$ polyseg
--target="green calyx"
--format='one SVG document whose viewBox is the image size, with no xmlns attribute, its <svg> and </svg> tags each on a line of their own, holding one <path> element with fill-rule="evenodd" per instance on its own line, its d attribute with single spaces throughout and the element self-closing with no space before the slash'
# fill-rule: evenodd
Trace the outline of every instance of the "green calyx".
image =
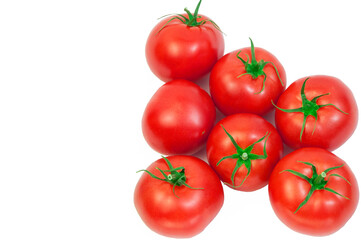
<svg viewBox="0 0 361 240">
<path fill-rule="evenodd" d="M 179 198 L 175 193 L 175 187 L 178 186 L 183 186 L 188 187 L 188 188 L 197 190 L 198 189 L 204 189 L 202 188 L 194 188 L 188 185 L 186 182 L 185 168 L 184 167 L 180 167 L 174 168 L 170 162 L 166 157 L 162 156 L 162 157 L 166 162 L 169 168 L 169 170 L 162 170 L 158 168 L 155 169 L 159 170 L 164 177 L 164 179 L 158 177 L 153 174 L 147 170 L 141 170 L 137 171 L 137 173 L 143 171 L 147 173 L 153 178 L 162 181 L 168 182 L 169 184 L 173 185 L 173 192 L 176 197 Z"/>
<path fill-rule="evenodd" d="M 255 56 L 255 51 L 253 42 L 251 38 L 250 37 L 251 45 L 251 49 L 252 59 L 250 63 L 249 58 L 248 54 L 247 56 L 247 61 L 246 61 L 239 56 L 242 50 L 237 53 L 237 58 L 244 64 L 246 73 L 240 75 L 236 77 L 239 78 L 245 75 L 251 75 L 252 79 L 256 79 L 261 76 L 265 76 L 264 77 L 262 85 L 262 89 L 258 92 L 254 93 L 257 94 L 261 93 L 264 89 L 265 87 L 265 83 L 267 76 L 265 72 L 264 73 L 264 68 L 267 64 L 271 64 L 273 66 L 280 81 L 282 86 L 284 86 L 277 69 L 273 62 L 268 61 L 264 61 L 262 58 L 258 63 Z"/>
<path fill-rule="evenodd" d="M 272 103 L 278 110 L 289 113 L 294 112 L 300 112 L 304 114 L 304 116 L 301 130 L 300 135 L 300 140 L 302 143 L 302 137 L 304 130 L 306 122 L 306 120 L 308 116 L 312 116 L 315 118 L 315 122 L 314 127 L 312 133 L 313 134 L 316 128 L 316 124 L 318 119 L 318 113 L 317 113 L 319 109 L 328 106 L 332 106 L 344 114 L 348 114 L 333 104 L 332 103 L 326 104 L 321 105 L 317 104 L 317 100 L 321 97 L 328 95 L 330 95 L 330 93 L 321 94 L 321 95 L 315 97 L 311 100 L 308 100 L 305 95 L 305 85 L 309 78 L 307 78 L 303 83 L 301 90 L 302 107 L 294 109 L 283 109 L 275 105 L 273 101 L 272 102 Z"/>
<path fill-rule="evenodd" d="M 182 14 L 169 14 L 162 17 L 161 18 L 169 16 L 173 16 L 171 19 L 166 22 L 158 32 L 158 33 L 164 28 L 172 21 L 174 20 L 178 20 L 182 22 L 184 24 L 190 27 L 195 27 L 203 25 L 207 22 L 208 22 L 212 23 L 215 28 L 220 31 L 221 31 L 218 25 L 213 21 L 209 19 L 201 20 L 203 21 L 198 21 L 199 17 L 200 19 L 201 17 L 198 13 L 202 0 L 200 0 L 198 3 L 196 8 L 193 14 L 186 8 L 184 8 L 184 10 L 187 14 L 187 16 L 183 16 Z"/>
<path fill-rule="evenodd" d="M 233 137 L 227 132 L 225 128 L 224 128 L 222 124 L 221 126 L 227 135 L 230 139 L 236 149 L 236 153 L 222 158 L 217 162 L 216 166 L 217 166 L 223 161 L 226 159 L 236 159 L 237 161 L 234 169 L 233 170 L 231 177 L 232 185 L 228 183 L 224 183 L 227 185 L 234 188 L 238 188 L 241 187 L 249 175 L 251 171 L 251 161 L 259 159 L 265 159 L 267 158 L 266 145 L 270 133 L 267 132 L 264 136 L 244 149 L 243 149 L 238 145 Z M 235 185 L 234 179 L 235 175 L 239 168 L 243 166 L 244 165 L 245 166 L 247 170 L 247 174 L 243 180 L 242 181 L 240 185 L 236 186 Z M 262 141 L 265 140 L 264 145 L 263 151 L 263 155 L 259 155 L 251 153 L 254 147 L 254 145 Z"/>
<path fill-rule="evenodd" d="M 312 177 L 310 178 L 303 174 L 293 170 L 289 169 L 284 170 L 279 173 L 287 172 L 291 173 L 307 181 L 311 186 L 311 187 L 306 197 L 303 202 L 300 203 L 298 207 L 295 211 L 294 214 L 303 206 L 308 202 L 312 195 L 316 190 L 325 190 L 331 192 L 344 198 L 349 200 L 350 199 L 346 197 L 332 189 L 331 189 L 325 186 L 328 182 L 330 177 L 338 177 L 344 180 L 349 184 L 351 185 L 349 181 L 342 176 L 338 174 L 331 174 L 329 175 L 327 181 L 326 179 L 327 173 L 333 170 L 343 167 L 344 165 L 329 168 L 325 170 L 319 174 L 317 174 L 317 169 L 312 163 L 300 161 L 298 162 L 311 166 L 312 170 Z"/>
</svg>

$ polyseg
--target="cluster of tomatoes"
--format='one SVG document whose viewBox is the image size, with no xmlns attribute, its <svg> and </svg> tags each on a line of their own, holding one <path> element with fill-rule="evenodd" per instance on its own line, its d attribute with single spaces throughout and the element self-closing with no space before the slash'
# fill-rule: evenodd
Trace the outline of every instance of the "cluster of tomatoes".
<svg viewBox="0 0 361 240">
<path fill-rule="evenodd" d="M 302 78 L 295 81 L 286 89 L 286 76 L 284 68 L 274 55 L 264 49 L 255 47 L 251 39 L 251 46 L 237 50 L 224 55 L 224 42 L 223 35 L 218 25 L 206 16 L 198 14 L 200 0 L 193 14 L 186 9 L 186 14 L 169 15 L 157 24 L 149 35 L 146 46 L 146 57 L 150 68 L 157 77 L 166 82 L 153 96 L 146 107 L 142 121 L 143 135 L 150 146 L 156 151 L 164 155 L 145 169 L 136 187 L 134 195 L 135 206 L 140 216 L 147 226 L 159 234 L 171 237 L 191 237 L 201 232 L 214 218 L 220 210 L 224 202 L 223 183 L 234 190 L 245 191 L 254 191 L 268 185 L 270 202 L 276 215 L 290 228 L 301 233 L 318 236 L 329 235 L 342 227 L 353 214 L 358 203 L 359 192 L 356 178 L 346 163 L 329 151 L 339 147 L 351 136 L 357 126 L 358 110 L 352 92 L 342 81 L 334 77 L 321 75 Z M 194 82 L 209 74 L 209 94 Z M 191 155 L 202 149 L 206 143 L 207 162 Z M 261 116 L 275 109 L 275 127 Z M 283 157 L 283 143 L 295 150 Z M 216 123 L 216 107 L 226 116 Z"/>
</svg>

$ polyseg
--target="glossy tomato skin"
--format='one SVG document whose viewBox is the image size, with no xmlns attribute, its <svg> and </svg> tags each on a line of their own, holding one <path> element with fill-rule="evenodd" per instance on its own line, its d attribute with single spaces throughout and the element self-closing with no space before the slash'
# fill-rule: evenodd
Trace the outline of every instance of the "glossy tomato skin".
<svg viewBox="0 0 361 240">
<path fill-rule="evenodd" d="M 274 169 L 270 178 L 269 187 L 269 195 L 271 204 L 277 216 L 282 222 L 295 231 L 305 234 L 316 236 L 323 236 L 331 234 L 340 229 L 350 218 L 353 214 L 357 206 L 359 198 L 359 194 L 358 185 L 355 177 L 348 165 L 344 161 L 325 149 L 317 148 L 301 148 L 287 155 L 281 159 Z M 288 172 L 281 172 L 287 169 L 291 169 L 299 172 L 311 178 L 312 172 L 311 167 L 298 161 L 310 162 L 315 165 L 319 175 L 325 169 L 345 164 L 341 168 L 333 170 L 326 175 L 326 180 L 330 179 L 326 186 L 349 198 L 349 200 L 328 191 L 322 190 L 317 190 L 313 193 L 308 202 L 295 213 L 294 212 L 307 195 L 311 187 L 309 183 L 303 179 Z M 338 174 L 342 176 L 350 182 L 350 185 L 344 180 L 338 177 L 329 177 L 331 174 Z"/>
<path fill-rule="evenodd" d="M 271 173 L 274 167 L 283 154 L 283 144 L 281 138 L 274 127 L 268 122 L 258 115 L 246 113 L 241 113 L 228 116 L 217 123 L 212 130 L 207 142 L 207 155 L 208 161 L 223 182 L 232 184 L 231 176 L 236 163 L 236 159 L 227 159 L 223 161 L 217 166 L 218 161 L 222 158 L 236 153 L 236 150 L 230 139 L 221 126 L 222 125 L 233 137 L 240 147 L 244 149 L 264 136 L 268 133 L 270 134 L 266 144 L 266 150 L 268 157 L 265 159 L 252 160 L 251 170 L 250 174 L 244 182 L 242 186 L 234 189 L 242 191 L 254 191 L 267 185 Z M 237 170 L 235 177 L 235 186 L 239 185 L 247 174 L 247 168 L 243 166 Z M 264 141 L 254 145 L 252 153 L 260 155 L 263 155 Z"/>
<path fill-rule="evenodd" d="M 145 139 L 152 148 L 160 153 L 167 155 L 184 154 L 191 154 L 197 152 L 203 147 L 214 124 L 216 115 L 215 107 L 209 95 L 196 84 L 186 80 L 175 80 L 162 85 L 152 97 L 147 105 L 142 118 L 142 128 Z"/>
<path fill-rule="evenodd" d="M 356 101 L 350 89 L 339 79 L 334 77 L 322 75 L 310 76 L 305 86 L 305 95 L 309 100 L 321 94 L 330 93 L 329 95 L 320 97 L 317 101 L 319 105 L 332 103 L 347 114 L 342 113 L 333 106 L 329 106 L 323 107 L 318 110 L 318 118 L 314 133 L 313 131 L 315 124 L 315 118 L 311 116 L 307 118 L 301 142 L 300 138 L 300 134 L 304 117 L 303 113 L 287 113 L 277 109 L 275 113 L 275 123 L 278 130 L 285 143 L 292 148 L 296 149 L 302 147 L 320 147 L 331 151 L 336 149 L 344 143 L 353 133 L 356 128 L 358 120 L 358 110 Z M 302 102 L 300 93 L 302 85 L 306 78 L 301 78 L 290 85 L 280 97 L 277 103 L 277 106 L 284 109 L 292 109 L 302 107 Z"/>
<path fill-rule="evenodd" d="M 284 68 L 274 55 L 264 49 L 255 47 L 255 55 L 257 61 L 263 60 L 273 62 L 278 70 L 283 86 L 282 85 L 272 64 L 268 64 L 264 67 L 264 71 L 267 76 L 264 89 L 261 93 L 264 76 L 260 76 L 254 80 L 250 75 L 244 75 L 238 78 L 237 77 L 247 72 L 244 65 L 237 57 L 238 52 L 241 50 L 239 56 L 246 61 L 248 55 L 251 62 L 251 48 L 248 47 L 228 53 L 219 60 L 214 67 L 211 72 L 209 83 L 211 95 L 216 106 L 223 114 L 227 115 L 246 112 L 261 115 L 268 113 L 273 107 L 271 100 L 276 102 L 281 94 L 285 90 L 286 82 L 286 74 Z"/>
<path fill-rule="evenodd" d="M 160 31 L 160 29 L 173 17 L 168 17 L 159 22 L 153 29 L 149 35 L 146 45 L 146 57 L 149 67 L 156 76 L 163 81 L 166 82 L 176 79 L 185 79 L 191 81 L 195 81 L 200 79 L 210 72 L 212 68 L 219 58 L 223 56 L 224 52 L 224 40 L 222 32 L 216 28 L 210 21 L 200 26 L 189 27 L 177 19 L 170 22 Z M 208 18 L 203 15 L 199 15 L 198 23 Z"/>
<path fill-rule="evenodd" d="M 202 189 L 191 189 L 184 186 L 179 187 L 175 186 L 175 192 L 179 199 L 173 193 L 173 186 L 169 183 L 152 178 L 144 172 L 136 186 L 134 194 L 134 204 L 140 216 L 147 226 L 154 231 L 162 235 L 180 238 L 191 237 L 198 234 L 203 231 L 219 212 L 224 202 L 224 197 L 223 188 L 217 176 L 207 163 L 193 156 L 182 156 L 180 155 L 167 157 L 174 168 L 179 167 L 184 167 L 187 179 L 186 183 L 192 187 L 197 188 L 204 188 Z M 158 177 L 163 179 L 163 177 L 156 167 L 163 170 L 168 168 L 164 159 L 160 159 L 150 165 L 147 169 Z"/>
</svg>

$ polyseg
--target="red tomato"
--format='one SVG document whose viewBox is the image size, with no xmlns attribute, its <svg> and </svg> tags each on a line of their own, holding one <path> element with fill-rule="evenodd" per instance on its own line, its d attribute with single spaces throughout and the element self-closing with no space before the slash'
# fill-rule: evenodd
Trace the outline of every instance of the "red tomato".
<svg viewBox="0 0 361 240">
<path fill-rule="evenodd" d="M 214 124 L 216 115 L 215 107 L 209 95 L 196 84 L 186 80 L 175 80 L 165 84 L 157 90 L 146 107 L 142 121 L 142 128 L 144 137 L 150 146 L 155 150 L 163 154 L 169 155 L 180 154 L 191 154 L 200 150 L 205 143 L 210 132 Z"/>
<path fill-rule="evenodd" d="M 209 85 L 211 95 L 215 103 L 219 110 L 226 115 L 245 112 L 262 115 L 270 111 L 273 107 L 271 101 L 276 101 L 285 88 L 286 84 L 286 76 L 284 68 L 278 60 L 269 52 L 261 48 L 254 48 L 251 40 L 251 47 L 240 49 L 227 54 L 218 61 L 211 72 Z"/>
<path fill-rule="evenodd" d="M 276 126 L 281 136 L 287 145 L 293 148 L 308 147 L 321 147 L 331 151 L 342 145 L 353 133 L 356 127 L 358 119 L 358 111 L 355 99 L 350 89 L 340 80 L 334 77 L 318 75 L 320 76 L 312 76 L 308 78 L 302 78 L 292 83 L 280 97 L 277 103 L 277 109 L 275 115 L 275 120 Z"/>
<path fill-rule="evenodd" d="M 281 138 L 274 127 L 260 116 L 253 114 L 242 113 L 229 116 L 221 120 L 213 129 L 207 142 L 207 155 L 209 163 L 219 176 L 224 183 L 234 189 L 244 191 L 253 191 L 261 188 L 267 185 L 269 177 L 273 168 L 277 162 L 282 156 L 283 150 L 283 144 Z"/>
<path fill-rule="evenodd" d="M 317 148 L 301 148 L 289 154 L 279 161 L 272 173 L 269 183 L 269 195 L 272 207 L 280 220 L 290 228 L 300 233 L 317 236 L 324 236 L 335 232 L 341 228 L 350 218 L 353 214 L 358 204 L 359 194 L 358 185 L 355 177 L 351 170 L 344 161 L 325 149 Z"/>
<path fill-rule="evenodd" d="M 147 170 L 150 174 L 144 173 L 137 184 L 134 194 L 134 204 L 141 218 L 149 228 L 158 233 L 170 237 L 191 237 L 201 232 L 214 218 L 220 210 L 224 201 L 224 196 L 223 189 L 218 177 L 209 166 L 204 161 L 192 156 L 173 156 L 168 157 L 169 163 L 164 159 L 160 159 L 150 165 Z"/>
<path fill-rule="evenodd" d="M 215 23 L 207 17 L 203 15 L 198 15 L 198 11 L 201 1 L 200 1 L 193 16 L 187 9 L 188 14 L 181 14 L 168 17 L 164 19 L 155 26 L 149 36 L 146 45 L 146 58 L 149 66 L 153 73 L 164 82 L 176 79 L 183 79 L 195 81 L 203 77 L 210 72 L 212 68 L 219 58 L 223 56 L 224 50 L 224 41 L 223 34 Z"/>
</svg>

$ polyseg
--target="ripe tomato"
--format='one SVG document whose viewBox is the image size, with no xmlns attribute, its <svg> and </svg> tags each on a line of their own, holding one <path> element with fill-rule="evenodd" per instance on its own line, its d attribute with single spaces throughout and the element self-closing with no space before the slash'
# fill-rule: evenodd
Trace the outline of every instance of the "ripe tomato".
<svg viewBox="0 0 361 240">
<path fill-rule="evenodd" d="M 286 84 L 286 76 L 284 68 L 278 60 L 269 52 L 261 48 L 255 48 L 251 39 L 251 47 L 240 49 L 227 54 L 218 61 L 211 72 L 209 85 L 211 95 L 216 105 L 220 111 L 226 115 L 245 112 L 262 115 L 270 111 L 273 107 L 271 101 L 276 101 L 285 88 Z"/>
<path fill-rule="evenodd" d="M 191 154 L 197 152 L 205 143 L 215 121 L 216 113 L 215 107 L 209 95 L 196 84 L 186 80 L 174 80 L 165 84 L 157 90 L 147 105 L 143 115 L 142 124 L 143 135 L 150 146 L 155 150 L 163 154 L 171 155 L 176 154 Z"/>
<path fill-rule="evenodd" d="M 339 79 L 329 76 L 320 75 L 307 78 L 302 78 L 292 83 L 280 97 L 277 103 L 277 107 L 275 115 L 275 120 L 276 126 L 281 136 L 287 145 L 293 148 L 308 147 L 321 147 L 331 151 L 339 147 L 352 135 L 356 127 L 358 119 L 358 111 L 355 99 L 350 89 Z"/>
<path fill-rule="evenodd" d="M 211 133 L 207 142 L 207 154 L 208 160 L 211 166 L 217 173 L 222 181 L 228 186 L 237 190 L 246 191 L 253 191 L 261 188 L 267 185 L 269 177 L 273 168 L 277 162 L 282 156 L 283 150 L 283 144 L 281 138 L 274 127 L 268 122 L 258 115 L 245 113 L 229 115 L 216 124 Z"/>
<path fill-rule="evenodd" d="M 353 214 L 358 204 L 359 194 L 358 185 L 355 177 L 351 170 L 344 161 L 325 149 L 317 148 L 301 148 L 287 155 L 281 159 L 274 169 L 270 178 L 269 185 L 269 195 L 271 204 L 278 218 L 285 224 L 292 229 L 298 232 L 310 235 L 319 236 L 325 236 L 337 231 L 348 221 Z"/>
<path fill-rule="evenodd" d="M 220 210 L 224 201 L 224 197 L 223 188 L 217 176 L 206 162 L 192 156 L 171 156 L 171 157 L 160 159 L 150 165 L 140 179 L 136 186 L 134 194 L 134 204 L 140 216 L 144 222 L 149 228 L 158 233 L 170 237 L 179 237 L 177 238 L 191 237 L 201 232 L 214 218 Z"/>
<path fill-rule="evenodd" d="M 193 15 L 187 9 L 187 14 L 181 14 L 168 17 L 159 22 L 152 30 L 148 38 L 146 45 L 146 58 L 149 66 L 153 73 L 164 82 L 176 79 L 184 79 L 194 81 L 200 79 L 210 72 L 212 68 L 219 58 L 223 56 L 224 50 L 224 40 L 223 35 L 219 28 L 214 22 L 204 15 L 198 15 L 198 12 L 201 1 L 200 1 Z"/>
</svg>

